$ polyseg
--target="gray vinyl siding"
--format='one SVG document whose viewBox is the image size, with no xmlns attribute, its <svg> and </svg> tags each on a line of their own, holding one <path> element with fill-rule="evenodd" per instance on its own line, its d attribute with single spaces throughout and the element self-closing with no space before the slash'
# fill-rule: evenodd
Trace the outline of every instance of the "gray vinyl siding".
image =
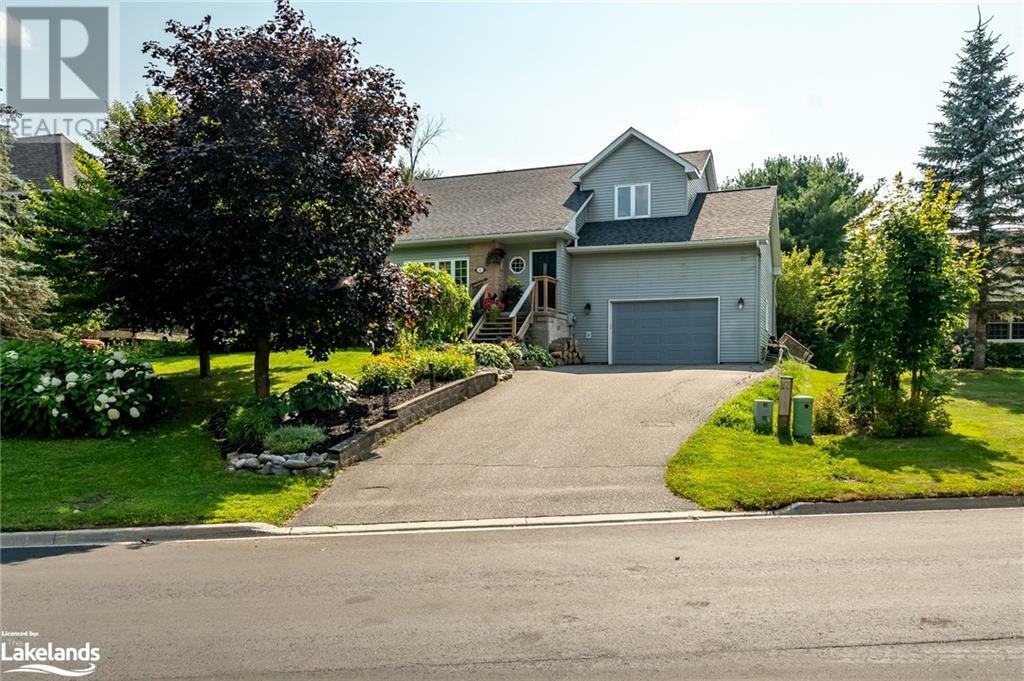
<svg viewBox="0 0 1024 681">
<path fill-rule="evenodd" d="M 558 277 L 558 309 L 561 313 L 570 311 L 571 291 L 571 260 L 566 247 L 566 242 L 559 240 L 556 245 L 556 250 Z"/>
<path fill-rule="evenodd" d="M 588 221 L 605 221 L 614 219 L 614 189 L 615 185 L 651 183 L 651 217 L 663 217 L 683 215 L 688 211 L 686 174 L 684 168 L 638 139 L 630 139 L 582 178 L 580 188 L 595 192 L 586 210 Z"/>
<path fill-rule="evenodd" d="M 774 283 L 772 273 L 771 248 L 765 243 L 758 246 L 759 254 L 759 316 L 758 321 L 759 343 L 759 350 L 767 345 L 769 337 L 775 334 Z M 767 328 L 765 324 L 766 316 L 768 320 Z"/>
<path fill-rule="evenodd" d="M 757 343 L 758 306 L 754 303 L 758 296 L 758 258 L 756 248 L 749 248 L 673 250 L 658 252 L 628 252 L 572 255 L 572 277 L 571 308 L 576 318 L 575 334 L 581 346 L 585 361 L 589 363 L 606 363 L 608 359 L 608 299 L 643 299 L 720 297 L 719 331 L 721 363 L 758 361 Z M 738 310 L 737 300 L 745 298 L 744 310 Z M 583 311 L 588 301 L 592 307 L 589 315 Z M 590 339 L 585 338 L 588 331 L 593 335 Z"/>
<path fill-rule="evenodd" d="M 456 259 L 469 259 L 468 246 L 450 246 L 400 249 L 393 250 L 388 259 L 393 263 L 401 265 L 407 262 L 413 262 Z"/>
<path fill-rule="evenodd" d="M 705 174 L 698 178 L 688 179 L 687 184 L 687 213 L 691 207 L 698 193 L 704 193 L 708 192 L 707 175 Z"/>
</svg>

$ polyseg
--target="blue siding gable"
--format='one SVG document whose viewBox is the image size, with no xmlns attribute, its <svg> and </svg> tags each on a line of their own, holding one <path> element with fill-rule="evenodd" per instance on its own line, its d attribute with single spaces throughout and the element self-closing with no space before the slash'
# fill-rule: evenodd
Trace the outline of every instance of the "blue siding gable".
<svg viewBox="0 0 1024 681">
<path fill-rule="evenodd" d="M 687 181 L 685 168 L 639 139 L 633 138 L 624 143 L 585 175 L 581 180 L 580 189 L 594 192 L 586 212 L 586 220 L 595 222 L 614 220 L 614 189 L 616 185 L 651 183 L 651 217 L 664 217 L 684 215 L 688 212 Z"/>
</svg>

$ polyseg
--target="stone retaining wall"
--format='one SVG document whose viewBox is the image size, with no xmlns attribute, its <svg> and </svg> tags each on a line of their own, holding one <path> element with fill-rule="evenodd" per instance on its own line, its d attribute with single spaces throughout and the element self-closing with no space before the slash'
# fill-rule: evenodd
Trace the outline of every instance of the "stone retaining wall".
<svg viewBox="0 0 1024 681">
<path fill-rule="evenodd" d="M 495 386 L 499 379 L 499 373 L 494 371 L 484 371 L 467 378 L 450 383 L 406 402 L 394 408 L 392 418 L 377 423 L 350 438 L 331 447 L 327 458 L 340 468 L 369 458 L 380 441 L 390 436 L 401 432 L 422 420 L 456 405 Z"/>
</svg>

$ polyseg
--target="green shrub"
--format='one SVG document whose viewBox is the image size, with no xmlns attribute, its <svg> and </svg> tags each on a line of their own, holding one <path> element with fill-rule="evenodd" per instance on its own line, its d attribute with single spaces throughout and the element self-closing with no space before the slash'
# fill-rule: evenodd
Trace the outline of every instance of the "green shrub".
<svg viewBox="0 0 1024 681">
<path fill-rule="evenodd" d="M 135 359 L 146 359 L 197 355 L 198 351 L 195 344 L 191 341 L 155 341 L 143 341 L 136 343 L 129 343 L 120 348 L 130 360 Z"/>
<path fill-rule="evenodd" d="M 523 363 L 523 351 L 519 344 L 513 341 L 505 340 L 500 343 L 500 347 L 504 350 L 512 366 Z"/>
<path fill-rule="evenodd" d="M 304 381 L 295 385 L 286 392 L 285 396 L 292 410 L 298 413 L 336 411 L 344 408 L 348 403 L 349 397 L 357 388 L 357 383 L 346 375 L 323 369 L 320 374 L 310 373 Z"/>
<path fill-rule="evenodd" d="M 413 290 L 421 292 L 414 297 L 413 303 L 418 317 L 414 330 L 416 337 L 421 340 L 440 342 L 457 342 L 470 326 L 472 301 L 467 288 L 457 284 L 448 272 L 410 261 L 403 266 L 403 271 L 414 283 Z"/>
<path fill-rule="evenodd" d="M 156 377 L 150 364 L 132 362 L 120 350 L 110 353 L 89 351 L 78 345 L 65 343 L 12 341 L 3 344 L 0 360 L 0 409 L 3 415 L 4 434 L 51 437 L 104 436 L 116 433 L 125 434 L 144 426 L 165 410 L 168 390 L 164 381 Z"/>
<path fill-rule="evenodd" d="M 454 349 L 447 350 L 421 350 L 414 353 L 411 357 L 414 380 L 421 380 L 430 377 L 429 364 L 434 363 L 436 377 L 440 380 L 455 380 L 471 376 L 476 370 L 476 364 L 474 358 Z"/>
<path fill-rule="evenodd" d="M 1024 343 L 989 343 L 987 346 L 986 359 L 986 365 L 995 368 L 1024 368 Z"/>
<path fill-rule="evenodd" d="M 482 343 L 473 343 L 468 345 L 468 354 L 472 354 L 477 365 L 483 367 L 490 367 L 500 369 L 512 369 L 512 363 L 504 347 L 496 344 Z"/>
<path fill-rule="evenodd" d="M 282 423 L 288 412 L 288 406 L 280 397 L 272 396 L 263 399 L 254 398 L 248 401 L 234 412 L 227 420 L 226 433 L 229 446 L 242 450 L 255 450 L 261 448 L 266 437 Z"/>
<path fill-rule="evenodd" d="M 521 343 L 519 347 L 522 353 L 524 362 L 533 363 L 546 367 L 554 367 L 555 363 L 554 359 L 548 351 L 540 346 L 532 345 L 528 343 Z"/>
<path fill-rule="evenodd" d="M 326 436 L 320 428 L 310 425 L 301 426 L 282 426 L 270 432 L 263 440 L 264 447 L 272 453 L 280 455 L 288 455 L 300 452 L 305 452 L 315 445 L 319 444 L 326 440 Z"/>
<path fill-rule="evenodd" d="M 412 363 L 407 358 L 393 355 L 380 355 L 371 357 L 361 368 L 361 374 L 358 384 L 359 392 L 365 395 L 373 395 L 383 393 L 385 386 L 393 392 L 414 386 Z"/>
<path fill-rule="evenodd" d="M 852 428 L 852 418 L 842 398 L 840 390 L 836 385 L 824 390 L 815 401 L 814 408 L 814 431 L 819 434 L 847 434 Z"/>
<path fill-rule="evenodd" d="M 231 404 L 223 404 L 217 406 L 203 422 L 203 426 L 217 439 L 222 439 L 226 437 L 227 433 L 227 424 L 232 415 L 238 410 L 237 405 Z"/>
<path fill-rule="evenodd" d="M 918 399 L 904 397 L 894 400 L 880 400 L 876 402 L 876 411 L 871 428 L 872 435 L 882 438 L 902 438 L 943 433 L 950 428 L 951 420 L 944 406 L 944 399 L 935 397 L 926 396 Z"/>
</svg>

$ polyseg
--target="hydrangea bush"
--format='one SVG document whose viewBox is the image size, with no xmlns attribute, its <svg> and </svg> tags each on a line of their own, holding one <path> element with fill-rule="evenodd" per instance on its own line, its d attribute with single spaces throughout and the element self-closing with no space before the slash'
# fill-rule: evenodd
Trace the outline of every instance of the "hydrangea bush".
<svg viewBox="0 0 1024 681">
<path fill-rule="evenodd" d="M 162 411 L 166 401 L 165 383 L 155 375 L 149 363 L 131 361 L 121 352 L 95 353 L 71 344 L 10 342 L 3 345 L 0 363 L 0 408 L 3 414 L 5 435 L 23 435 L 49 437 L 102 436 L 127 433 L 144 426 Z"/>
</svg>

